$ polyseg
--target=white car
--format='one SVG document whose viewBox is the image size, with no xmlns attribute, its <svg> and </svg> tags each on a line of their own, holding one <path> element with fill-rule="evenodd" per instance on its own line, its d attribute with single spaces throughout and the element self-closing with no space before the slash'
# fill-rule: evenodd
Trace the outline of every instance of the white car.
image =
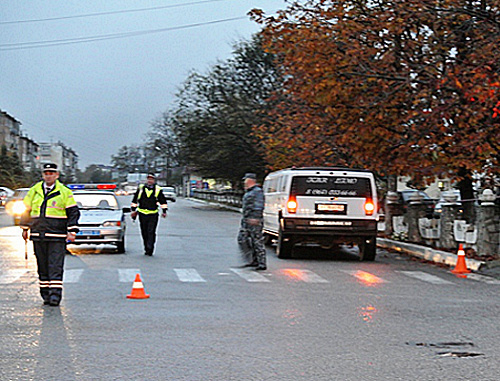
<svg viewBox="0 0 500 381">
<path fill-rule="evenodd" d="M 6 203 L 8 198 L 13 196 L 14 192 L 12 189 L 5 187 L 0 187 L 0 206 L 5 206 Z"/>
<path fill-rule="evenodd" d="M 80 210 L 81 215 L 79 221 L 79 231 L 73 244 L 111 244 L 116 245 L 118 253 L 125 253 L 125 242 L 126 224 L 125 213 L 130 212 L 130 208 L 121 206 L 118 201 L 113 189 L 106 190 L 92 189 L 88 189 L 89 185 L 82 187 L 69 184 L 68 188 L 73 189 L 74 198 Z"/>
<path fill-rule="evenodd" d="M 164 195 L 168 202 L 169 201 L 176 202 L 176 195 L 175 188 L 173 187 L 163 187 L 162 190 Z"/>
</svg>

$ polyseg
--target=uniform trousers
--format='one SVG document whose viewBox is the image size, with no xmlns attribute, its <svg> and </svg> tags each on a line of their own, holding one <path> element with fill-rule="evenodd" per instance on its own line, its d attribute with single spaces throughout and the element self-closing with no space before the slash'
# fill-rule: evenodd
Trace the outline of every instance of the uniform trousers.
<svg viewBox="0 0 500 381">
<path fill-rule="evenodd" d="M 66 241 L 43 241 L 33 241 L 35 254 L 37 261 L 38 273 L 39 277 L 40 293 L 44 301 L 48 301 L 51 296 L 55 295 L 60 302 L 62 296 L 64 263 L 66 251 Z"/>
<path fill-rule="evenodd" d="M 158 223 L 159 217 L 159 213 L 149 214 L 144 214 L 139 212 L 139 219 L 140 223 L 141 233 L 143 239 L 145 254 L 148 255 L 153 255 L 154 249 L 156 238 L 156 231 Z"/>
<path fill-rule="evenodd" d="M 247 264 L 257 264 L 255 265 L 266 267 L 266 253 L 264 245 L 264 239 L 262 229 L 263 228 L 262 223 L 258 225 L 242 225 L 238 235 L 238 243 L 243 261 Z"/>
</svg>

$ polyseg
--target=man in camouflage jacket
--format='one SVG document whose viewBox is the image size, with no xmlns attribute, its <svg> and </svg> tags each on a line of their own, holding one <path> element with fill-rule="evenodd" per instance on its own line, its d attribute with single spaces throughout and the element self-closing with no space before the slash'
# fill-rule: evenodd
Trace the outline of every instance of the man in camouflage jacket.
<svg viewBox="0 0 500 381">
<path fill-rule="evenodd" d="M 253 173 L 247 173 L 243 179 L 246 192 L 242 201 L 242 215 L 241 225 L 238 237 L 238 242 L 243 259 L 245 263 L 242 267 L 254 267 L 259 271 L 266 270 L 266 254 L 264 246 L 263 231 L 263 223 L 264 195 L 262 189 L 256 184 L 256 175 Z"/>
</svg>

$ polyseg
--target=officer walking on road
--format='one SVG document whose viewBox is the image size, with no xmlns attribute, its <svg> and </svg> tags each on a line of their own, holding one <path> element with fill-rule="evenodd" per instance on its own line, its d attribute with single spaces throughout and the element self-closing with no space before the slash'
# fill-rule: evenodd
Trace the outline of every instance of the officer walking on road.
<svg viewBox="0 0 500 381">
<path fill-rule="evenodd" d="M 147 176 L 146 184 L 141 184 L 134 195 L 131 205 L 131 217 L 135 220 L 138 214 L 139 217 L 141 232 L 144 244 L 145 255 L 149 256 L 153 255 L 156 238 L 156 231 L 159 219 L 158 210 L 158 204 L 162 209 L 162 218 L 166 217 L 168 208 L 166 199 L 160 186 L 156 185 L 154 173 L 149 173 Z"/>
<path fill-rule="evenodd" d="M 254 267 L 258 271 L 266 270 L 266 254 L 264 246 L 263 231 L 263 221 L 264 195 L 262 189 L 257 185 L 255 173 L 246 173 L 243 179 L 246 192 L 242 201 L 242 217 L 240 229 L 238 237 L 238 242 L 243 259 L 246 263 L 241 267 Z"/>
<path fill-rule="evenodd" d="M 48 163 L 43 165 L 43 180 L 31 187 L 23 201 L 27 209 L 21 219 L 22 236 L 25 241 L 29 238 L 33 241 L 34 251 L 37 261 L 40 291 L 44 304 L 52 306 L 59 306 L 62 297 L 64 262 L 66 251 L 66 241 L 73 242 L 78 231 L 78 220 L 80 216 L 80 212 L 70 189 L 65 186 L 58 181 L 59 174 L 56 164 Z"/>
</svg>

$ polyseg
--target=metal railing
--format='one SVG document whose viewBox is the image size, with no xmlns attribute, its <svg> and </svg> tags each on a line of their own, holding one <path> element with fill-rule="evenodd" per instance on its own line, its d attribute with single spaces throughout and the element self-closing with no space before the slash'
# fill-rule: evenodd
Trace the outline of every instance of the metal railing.
<svg viewBox="0 0 500 381">
<path fill-rule="evenodd" d="M 192 195 L 196 198 L 200 199 L 219 203 L 235 207 L 242 207 L 242 199 L 244 192 L 236 190 L 224 190 L 220 191 L 210 190 L 194 190 Z"/>
</svg>

